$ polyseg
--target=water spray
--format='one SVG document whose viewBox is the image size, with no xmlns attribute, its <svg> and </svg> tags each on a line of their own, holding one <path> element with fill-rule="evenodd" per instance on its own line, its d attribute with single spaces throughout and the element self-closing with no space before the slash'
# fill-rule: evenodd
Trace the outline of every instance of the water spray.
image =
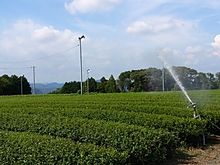
<svg viewBox="0 0 220 165">
<path fill-rule="evenodd" d="M 196 103 L 192 102 L 192 101 L 186 91 L 184 87 L 178 77 L 175 72 L 172 68 L 160 53 L 159 57 L 161 60 L 163 64 L 169 71 L 172 76 L 182 91 L 183 93 L 186 97 L 190 103 L 189 107 L 188 105 L 187 108 L 192 107 L 194 110 L 193 115 L 195 119 L 199 118 L 200 120 L 202 115 L 197 115 L 196 112 Z M 205 145 L 205 135 L 203 132 L 203 145 Z"/>
<path fill-rule="evenodd" d="M 180 88 L 190 103 L 189 107 L 188 105 L 187 108 L 192 107 L 194 110 L 193 114 L 194 118 L 195 119 L 199 118 L 201 120 L 202 118 L 208 121 L 209 122 L 219 130 L 220 130 L 220 127 L 219 127 L 213 123 L 210 119 L 208 119 L 204 116 L 201 114 L 197 115 L 196 112 L 196 103 L 192 102 L 192 101 L 188 95 L 184 87 L 180 81 L 178 77 L 172 68 L 167 62 L 162 55 L 161 53 L 159 56 L 159 57 L 163 64 L 168 70 Z M 205 142 L 205 135 L 203 131 L 203 143 L 204 147 L 206 145 Z"/>
</svg>

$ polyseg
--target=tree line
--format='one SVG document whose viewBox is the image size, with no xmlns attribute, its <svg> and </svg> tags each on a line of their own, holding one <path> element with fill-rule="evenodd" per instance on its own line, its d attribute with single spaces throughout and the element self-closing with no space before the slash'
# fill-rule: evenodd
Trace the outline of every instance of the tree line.
<svg viewBox="0 0 220 165">
<path fill-rule="evenodd" d="M 83 84 L 83 93 L 88 93 L 92 92 L 101 93 L 131 92 L 140 92 L 163 91 L 180 90 L 179 87 L 167 69 L 148 68 L 146 69 L 134 70 L 122 72 L 116 80 L 112 74 L 108 80 L 104 76 L 98 81 L 91 77 L 86 80 Z M 215 74 L 207 72 L 209 73 L 198 72 L 194 69 L 182 66 L 175 66 L 172 68 L 178 76 L 184 87 L 188 90 L 201 90 L 220 89 L 220 71 Z M 15 75 L 9 76 L 5 74 L 0 77 L 0 95 L 12 95 L 27 94 L 31 94 L 31 89 L 30 85 L 24 75 L 19 77 Z M 80 93 L 80 82 L 74 81 L 72 82 L 67 82 L 60 88 L 55 91 L 51 92 L 55 94 L 76 93 Z"/>
<path fill-rule="evenodd" d="M 83 93 L 95 92 L 98 93 L 113 93 L 120 92 L 119 88 L 118 87 L 117 82 L 114 77 L 112 74 L 108 80 L 104 77 L 101 78 L 100 81 L 97 81 L 93 78 L 89 78 L 84 82 L 83 83 Z M 53 94 L 59 94 L 72 93 L 76 93 L 80 94 L 80 82 L 74 81 L 72 82 L 65 82 L 65 84 L 61 87 L 63 88 L 59 88 L 55 91 L 51 92 Z"/>
<path fill-rule="evenodd" d="M 31 88 L 29 83 L 25 77 L 23 76 L 17 77 L 19 76 L 13 75 L 9 76 L 5 74 L 4 75 L 0 77 L 0 95 L 12 95 L 27 94 L 31 94 Z"/>
<path fill-rule="evenodd" d="M 83 93 L 93 92 L 102 93 L 130 92 L 143 92 L 160 91 L 164 90 L 167 91 L 176 90 L 180 90 L 179 87 L 167 69 L 148 68 L 146 69 L 134 70 L 122 72 L 116 80 L 112 74 L 109 79 L 102 77 L 99 82 L 92 78 L 88 78 L 83 84 Z M 188 90 L 203 90 L 216 89 L 220 89 L 220 72 L 215 73 L 217 74 L 198 72 L 194 69 L 182 66 L 175 66 L 172 68 L 178 76 L 184 87 Z M 66 82 L 63 87 L 56 90 L 50 93 L 80 93 L 80 82 L 72 81 L 74 82 Z"/>
</svg>

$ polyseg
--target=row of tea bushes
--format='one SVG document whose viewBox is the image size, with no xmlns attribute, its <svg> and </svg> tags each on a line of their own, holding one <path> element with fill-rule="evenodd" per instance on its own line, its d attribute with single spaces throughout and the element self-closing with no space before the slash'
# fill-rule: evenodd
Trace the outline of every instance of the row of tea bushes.
<svg viewBox="0 0 220 165">
<path fill-rule="evenodd" d="M 115 149 L 111 147 L 107 148 L 88 143 L 84 143 L 74 142 L 70 139 L 59 138 L 57 137 L 55 138 L 51 136 L 47 135 L 40 135 L 35 133 L 25 132 L 20 132 L 0 131 L 0 143 L 1 141 L 0 150 L 0 165 L 17 164 L 24 164 L 28 165 L 33 164 L 49 165 L 60 164 L 68 164 L 89 165 L 112 164 L 110 165 L 121 164 L 126 164 L 129 156 L 127 152 L 119 152 Z"/>
<path fill-rule="evenodd" d="M 139 163 L 145 163 L 150 161 L 155 162 L 163 160 L 169 155 L 171 154 L 172 150 L 176 148 L 176 144 L 177 140 L 173 134 L 165 130 L 161 129 L 146 128 L 141 126 L 124 124 L 123 123 L 99 120 L 92 120 L 80 118 L 57 117 L 22 114 L 3 113 L 0 118 L 0 130 L 4 130 L 18 132 L 32 132 L 37 133 L 41 135 L 49 135 L 55 137 L 66 138 L 71 139 L 76 142 L 88 142 L 99 146 L 110 147 L 114 148 L 120 152 L 127 152 L 129 156 L 128 162 Z"/>
</svg>

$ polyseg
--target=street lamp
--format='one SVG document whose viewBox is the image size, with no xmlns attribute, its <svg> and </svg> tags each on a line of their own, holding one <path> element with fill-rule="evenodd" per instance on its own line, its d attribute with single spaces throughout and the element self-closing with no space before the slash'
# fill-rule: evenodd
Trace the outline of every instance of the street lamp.
<svg viewBox="0 0 220 165">
<path fill-rule="evenodd" d="M 81 39 L 85 38 L 85 37 L 83 34 L 82 36 L 77 39 L 79 39 L 80 49 L 80 62 L 81 74 L 80 78 L 81 80 L 80 84 L 81 90 L 81 96 L 82 94 L 82 50 L 81 43 Z"/>
<path fill-rule="evenodd" d="M 89 73 L 91 70 L 92 69 L 87 69 L 87 91 L 89 94 Z"/>
<path fill-rule="evenodd" d="M 35 81 L 35 68 L 37 67 L 34 66 L 30 68 L 33 68 L 33 94 L 36 94 Z"/>
</svg>

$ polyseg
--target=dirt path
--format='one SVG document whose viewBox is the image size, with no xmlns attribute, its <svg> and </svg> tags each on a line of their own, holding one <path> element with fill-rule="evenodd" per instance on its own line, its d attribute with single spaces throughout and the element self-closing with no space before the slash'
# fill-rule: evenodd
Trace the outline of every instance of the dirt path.
<svg viewBox="0 0 220 165">
<path fill-rule="evenodd" d="M 213 136 L 208 139 L 206 143 L 207 143 L 207 145 L 203 147 L 197 148 L 192 148 L 188 150 L 180 151 L 178 152 L 176 156 L 175 156 L 171 159 L 163 163 L 163 165 L 220 165 L 220 136 Z"/>
</svg>

